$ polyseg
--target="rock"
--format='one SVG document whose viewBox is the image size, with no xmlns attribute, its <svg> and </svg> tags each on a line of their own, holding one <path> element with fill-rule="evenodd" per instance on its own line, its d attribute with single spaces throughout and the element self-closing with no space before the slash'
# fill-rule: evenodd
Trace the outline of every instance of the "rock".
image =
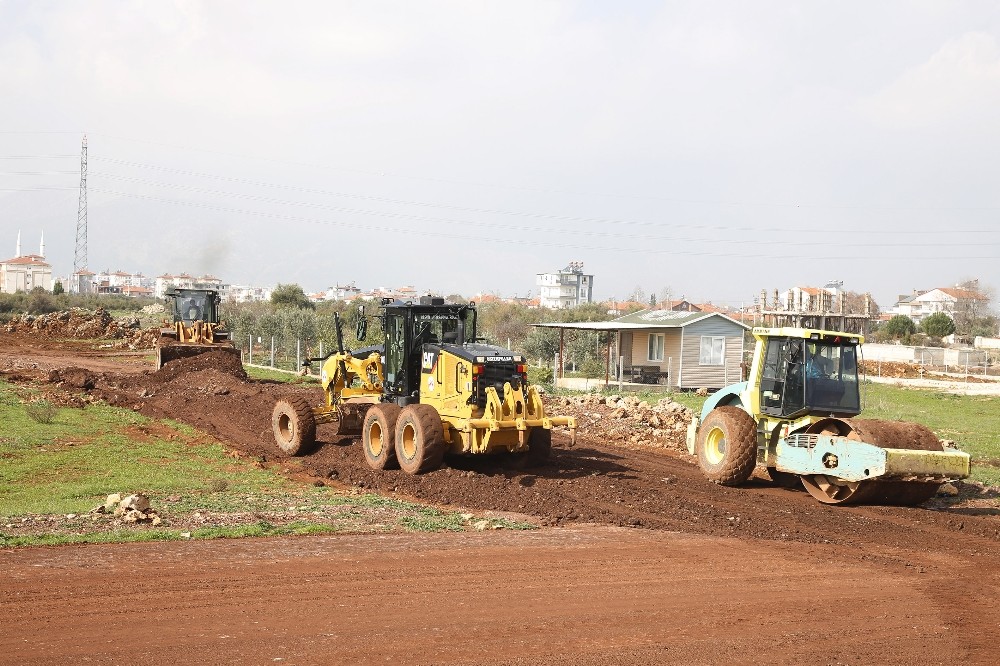
<svg viewBox="0 0 1000 666">
<path fill-rule="evenodd" d="M 181 538 L 190 539 L 192 535 L 191 532 L 183 532 L 179 534 Z"/>
<path fill-rule="evenodd" d="M 707 397 L 709 393 L 708 389 L 703 387 L 698 389 L 695 393 L 697 396 L 702 397 Z"/>
<path fill-rule="evenodd" d="M 957 496 L 959 492 L 958 488 L 952 483 L 945 483 L 940 486 L 938 490 L 937 494 L 941 496 Z"/>
<path fill-rule="evenodd" d="M 159 526 L 163 522 L 161 518 L 157 515 L 152 518 L 151 525 L 154 526 Z"/>
<path fill-rule="evenodd" d="M 133 494 L 126 497 L 121 501 L 119 506 L 127 511 L 128 510 L 135 510 L 141 512 L 143 512 L 150 508 L 150 502 L 148 497 L 141 494 Z"/>
<path fill-rule="evenodd" d="M 472 527 L 478 531 L 483 531 L 487 529 L 489 525 L 489 520 L 480 520 L 473 523 Z"/>
<path fill-rule="evenodd" d="M 118 493 L 114 493 L 107 496 L 103 509 L 106 511 L 112 511 L 119 505 L 122 500 L 122 495 Z"/>
</svg>

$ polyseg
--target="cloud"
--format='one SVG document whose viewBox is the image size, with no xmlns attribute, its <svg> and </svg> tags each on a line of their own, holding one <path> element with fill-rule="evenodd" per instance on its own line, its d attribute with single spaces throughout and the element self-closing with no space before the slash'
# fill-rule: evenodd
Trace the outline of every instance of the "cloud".
<svg viewBox="0 0 1000 666">
<path fill-rule="evenodd" d="M 926 61 L 906 71 L 878 93 L 860 102 L 859 107 L 864 114 L 883 127 L 900 130 L 913 130 L 966 123 L 995 122 L 997 108 L 1000 103 L 1000 48 L 994 35 L 982 32 L 967 32 L 959 37 L 948 41 Z"/>
</svg>

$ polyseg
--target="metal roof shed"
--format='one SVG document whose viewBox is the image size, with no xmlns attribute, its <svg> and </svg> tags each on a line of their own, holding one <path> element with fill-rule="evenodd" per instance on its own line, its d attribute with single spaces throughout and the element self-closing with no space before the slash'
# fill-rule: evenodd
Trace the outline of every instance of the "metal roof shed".
<svg viewBox="0 0 1000 666">
<path fill-rule="evenodd" d="M 541 323 L 534 326 L 560 329 L 560 360 L 559 377 L 563 377 L 563 334 L 565 329 L 614 332 L 619 363 L 614 376 L 624 382 L 664 384 L 678 389 L 719 388 L 740 381 L 744 346 L 744 334 L 750 327 L 719 312 L 680 312 L 669 310 L 644 310 L 605 322 Z M 611 374 L 612 349 L 609 343 L 606 384 Z"/>
</svg>

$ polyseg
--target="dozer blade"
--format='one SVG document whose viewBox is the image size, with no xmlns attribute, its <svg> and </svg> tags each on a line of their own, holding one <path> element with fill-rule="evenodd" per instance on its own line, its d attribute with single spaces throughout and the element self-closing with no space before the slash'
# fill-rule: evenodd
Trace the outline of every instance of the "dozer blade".
<svg viewBox="0 0 1000 666">
<path fill-rule="evenodd" d="M 228 344 L 218 344 L 212 345 L 198 344 L 173 343 L 165 345 L 157 345 L 156 350 L 156 370 L 160 370 L 165 364 L 180 359 L 189 358 L 210 352 L 221 352 L 234 355 L 238 359 L 242 359 L 240 350 Z"/>
</svg>

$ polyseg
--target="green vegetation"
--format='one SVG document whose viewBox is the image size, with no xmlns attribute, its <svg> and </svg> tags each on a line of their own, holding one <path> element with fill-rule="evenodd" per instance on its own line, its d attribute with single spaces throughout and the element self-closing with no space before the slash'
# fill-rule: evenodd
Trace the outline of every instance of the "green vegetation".
<svg viewBox="0 0 1000 666">
<path fill-rule="evenodd" d="M 879 333 L 891 339 L 904 339 L 916 332 L 916 325 L 910 317 L 903 315 L 895 315 L 887 322 L 879 328 Z"/>
<path fill-rule="evenodd" d="M 295 383 L 314 382 L 319 380 L 318 376 L 313 375 L 305 376 L 301 376 L 289 371 L 272 370 L 267 368 L 263 368 L 250 366 L 244 366 L 249 377 L 255 380 L 261 380 L 274 381 L 286 383 Z"/>
<path fill-rule="evenodd" d="M 131 314 L 135 313 L 145 306 L 160 301 L 150 298 L 136 298 L 119 295 L 83 295 L 64 292 L 58 293 L 50 293 L 39 286 L 29 292 L 18 292 L 11 294 L 0 294 L 0 321 L 20 313 L 41 314 L 65 310 L 75 307 L 93 310 L 103 308 L 109 311 L 119 310 Z"/>
<path fill-rule="evenodd" d="M 28 416 L 28 406 L 39 402 L 27 388 L 0 383 L 0 547 L 35 545 L 328 533 L 467 529 L 469 521 L 459 514 L 369 494 L 346 493 L 326 486 L 302 485 L 248 459 L 230 457 L 219 443 L 189 426 L 175 422 L 151 420 L 131 411 L 94 404 L 82 409 L 53 407 L 52 419 L 45 425 Z M 136 493 L 147 495 L 163 524 L 124 524 L 109 514 L 92 513 L 111 493 Z M 515 530 L 530 527 L 508 521 L 493 520 L 489 524 Z"/>
<path fill-rule="evenodd" d="M 941 338 L 949 335 L 955 332 L 955 325 L 952 319 L 945 312 L 937 312 L 926 317 L 921 323 L 921 330 L 929 336 L 936 338 Z"/>
<path fill-rule="evenodd" d="M 1000 485 L 1000 398 L 988 396 L 962 396 L 924 390 L 906 389 L 886 384 L 868 384 L 863 387 L 863 417 L 917 422 L 927 426 L 941 438 L 955 441 L 957 446 L 973 456 L 973 479 L 989 485 Z"/>
</svg>

